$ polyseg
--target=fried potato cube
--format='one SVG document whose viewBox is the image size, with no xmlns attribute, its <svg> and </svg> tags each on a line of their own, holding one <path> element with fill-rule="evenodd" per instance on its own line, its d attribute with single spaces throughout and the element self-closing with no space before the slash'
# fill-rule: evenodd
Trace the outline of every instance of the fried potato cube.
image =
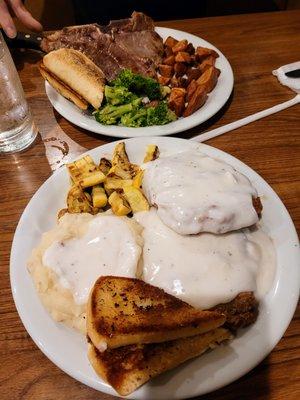
<svg viewBox="0 0 300 400">
<path fill-rule="evenodd" d="M 139 170 L 139 166 L 130 162 L 125 148 L 125 144 L 124 142 L 120 142 L 115 146 L 112 159 L 112 167 L 116 166 L 120 169 L 129 173 L 130 177 L 124 179 L 127 179 L 131 177 L 134 177 L 135 175 Z"/>
<path fill-rule="evenodd" d="M 215 65 L 215 61 L 216 59 L 212 56 L 208 56 L 210 57 L 205 58 L 202 63 L 198 65 L 199 70 L 203 73 L 210 67 Z"/>
<path fill-rule="evenodd" d="M 173 55 L 173 52 L 171 47 L 165 46 L 164 47 L 164 57 L 168 57 Z"/>
<path fill-rule="evenodd" d="M 107 202 L 107 196 L 103 187 L 102 187 L 98 185 L 97 186 L 93 186 L 92 191 L 92 199 L 93 207 L 102 208 L 106 206 Z"/>
<path fill-rule="evenodd" d="M 173 53 L 176 53 L 185 51 L 185 49 L 186 49 L 188 45 L 188 41 L 185 39 L 180 41 L 178 41 L 173 47 L 172 45 L 172 49 Z"/>
<path fill-rule="evenodd" d="M 198 68 L 191 67 L 187 69 L 186 73 L 188 81 L 188 85 L 192 80 L 197 80 L 201 75 L 202 73 L 200 69 Z"/>
<path fill-rule="evenodd" d="M 211 66 L 203 73 L 197 81 L 198 85 L 203 85 L 207 93 L 211 92 L 213 90 L 217 83 L 218 78 L 220 74 L 220 70 L 213 66 Z"/>
<path fill-rule="evenodd" d="M 188 68 L 186 64 L 182 62 L 176 62 L 174 65 L 174 69 L 176 76 L 176 77 L 183 76 L 186 72 Z"/>
<path fill-rule="evenodd" d="M 70 189 L 67 195 L 67 204 L 68 212 L 71 213 L 89 213 L 93 214 L 97 213 L 98 209 L 93 207 L 92 206 L 91 202 L 87 195 L 82 189 L 79 185 L 73 185 Z"/>
<path fill-rule="evenodd" d="M 132 175 L 130 171 L 127 171 L 123 169 L 118 165 L 113 165 L 110 169 L 107 175 L 107 177 L 113 177 L 123 179 L 131 179 L 132 177 Z"/>
<path fill-rule="evenodd" d="M 110 205 L 113 213 L 118 216 L 124 216 L 130 213 L 131 209 L 127 201 L 122 194 L 117 192 L 118 191 L 114 191 L 108 198 L 108 202 Z"/>
<path fill-rule="evenodd" d="M 100 170 L 98 166 L 94 162 L 90 156 L 88 155 L 74 162 L 70 163 L 66 165 L 73 182 L 78 185 L 84 188 L 90 187 L 105 181 L 106 177 Z"/>
<path fill-rule="evenodd" d="M 188 117 L 201 107 L 206 101 L 208 96 L 204 86 L 200 86 L 198 85 L 191 98 L 183 114 L 184 117 Z"/>
<path fill-rule="evenodd" d="M 146 153 L 143 161 L 144 163 L 155 160 L 156 159 L 159 157 L 159 149 L 157 145 L 153 144 L 149 144 L 146 149 Z"/>
<path fill-rule="evenodd" d="M 182 51 L 181 51 L 176 54 L 175 59 L 176 63 L 190 63 L 191 61 L 191 55 L 189 53 Z"/>
<path fill-rule="evenodd" d="M 167 77 L 169 78 L 173 76 L 174 70 L 173 66 L 169 65 L 160 64 L 158 67 L 159 71 L 162 76 Z"/>
<path fill-rule="evenodd" d="M 187 102 L 189 102 L 192 96 L 196 90 L 198 86 L 198 82 L 197 84 L 196 80 L 192 80 L 189 85 L 188 84 L 186 98 Z"/>
<path fill-rule="evenodd" d="M 148 211 L 150 207 L 148 202 L 144 195 L 140 189 L 133 186 L 129 186 L 125 188 L 124 189 L 124 195 L 127 201 L 128 202 L 133 213 L 143 211 Z"/>
<path fill-rule="evenodd" d="M 170 36 L 165 40 L 164 45 L 167 47 L 173 48 L 178 42 L 179 41 L 174 38 Z"/>
<path fill-rule="evenodd" d="M 183 88 L 178 88 L 180 87 L 176 88 L 172 88 L 169 100 L 169 106 L 171 110 L 173 110 L 178 117 L 181 116 L 185 106 L 185 100 L 186 90 Z"/>
<path fill-rule="evenodd" d="M 199 46 L 199 47 L 196 48 L 195 52 L 196 60 L 200 62 L 202 62 L 205 58 L 209 56 L 213 56 L 214 58 L 218 58 L 219 56 L 219 55 L 215 50 Z"/>
<path fill-rule="evenodd" d="M 158 76 L 158 82 L 162 85 L 164 86 L 169 84 L 170 82 L 170 78 L 168 77 Z"/>
<path fill-rule="evenodd" d="M 100 159 L 99 168 L 101 171 L 102 172 L 106 175 L 107 175 L 109 171 L 112 166 L 111 162 L 107 159 L 103 157 Z"/>
<path fill-rule="evenodd" d="M 104 187 L 105 191 L 109 194 L 111 194 L 111 192 L 115 190 L 122 189 L 126 186 L 128 186 L 132 185 L 133 181 L 132 179 L 123 179 L 112 177 L 108 177 L 105 183 L 104 182 Z"/>
<path fill-rule="evenodd" d="M 166 65 L 171 65 L 171 66 L 175 64 L 175 57 L 172 53 L 172 55 L 167 57 L 163 59 L 163 64 Z"/>
</svg>

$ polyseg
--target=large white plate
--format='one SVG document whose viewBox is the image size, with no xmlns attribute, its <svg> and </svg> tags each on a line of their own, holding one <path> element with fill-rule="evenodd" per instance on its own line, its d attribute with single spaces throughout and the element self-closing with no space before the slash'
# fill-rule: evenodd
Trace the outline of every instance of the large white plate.
<svg viewBox="0 0 300 400">
<path fill-rule="evenodd" d="M 277 269 L 273 287 L 261 303 L 259 317 L 255 324 L 242 332 L 228 345 L 224 345 L 213 351 L 153 380 L 128 397 L 132 399 L 179 399 L 191 397 L 209 392 L 232 382 L 247 372 L 260 362 L 272 349 L 283 335 L 294 313 L 299 293 L 299 264 L 298 241 L 294 226 L 286 209 L 276 194 L 260 176 L 243 163 L 228 154 L 209 146 L 181 139 L 179 138 L 140 138 L 127 140 L 126 145 L 130 158 L 135 162 L 141 162 L 146 144 L 157 143 L 162 153 L 177 152 L 187 148 L 198 148 L 206 154 L 224 160 L 249 177 L 258 190 L 263 202 L 264 208 L 261 224 L 273 239 L 277 254 Z M 35 194 L 27 206 L 19 222 L 14 238 L 11 255 L 11 285 L 17 309 L 25 327 L 39 348 L 61 369 L 76 379 L 98 390 L 115 395 L 112 388 L 102 381 L 94 372 L 88 361 L 86 353 L 87 347 L 85 337 L 53 321 L 40 302 L 26 267 L 26 261 L 31 251 L 38 243 L 43 232 L 52 228 L 55 224 L 57 211 L 64 206 L 65 196 L 69 183 L 66 169 L 62 168 L 48 179 Z M 97 148 L 88 152 L 96 161 L 102 156 L 111 155 L 115 142 Z"/>
<path fill-rule="evenodd" d="M 186 39 L 195 46 L 202 46 L 211 48 L 217 51 L 219 54 L 216 65 L 221 71 L 216 87 L 211 93 L 207 101 L 203 107 L 189 117 L 180 119 L 166 125 L 160 126 L 137 128 L 133 128 L 117 126 L 107 126 L 99 123 L 88 113 L 82 111 L 72 103 L 63 97 L 46 82 L 45 85 L 47 95 L 53 107 L 65 118 L 74 124 L 87 130 L 109 136 L 124 138 L 146 136 L 159 136 L 168 135 L 184 131 L 200 124 L 207 120 L 219 111 L 229 98 L 233 87 L 233 73 L 230 64 L 223 54 L 214 46 L 208 42 L 196 36 L 177 30 L 158 27 L 156 30 L 164 40 L 170 35 L 179 40 Z"/>
</svg>

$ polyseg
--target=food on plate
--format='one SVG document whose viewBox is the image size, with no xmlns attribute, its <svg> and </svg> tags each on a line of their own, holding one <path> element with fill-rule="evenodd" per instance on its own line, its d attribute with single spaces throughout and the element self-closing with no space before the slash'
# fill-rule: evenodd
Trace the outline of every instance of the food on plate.
<svg viewBox="0 0 300 400">
<path fill-rule="evenodd" d="M 208 349 L 231 337 L 230 331 L 220 327 L 225 321 L 224 315 L 216 312 L 197 310 L 160 289 L 154 286 L 146 284 L 142 280 L 106 276 L 98 279 L 91 291 L 88 305 L 87 318 L 87 332 L 89 343 L 88 356 L 96 372 L 107 381 L 122 395 L 128 395 L 151 378 L 184 362 L 201 354 Z"/>
<path fill-rule="evenodd" d="M 105 79 L 102 71 L 87 57 L 81 52 L 71 49 L 59 49 L 48 54 L 43 57 L 43 62 L 40 64 L 39 69 L 43 77 L 63 96 L 75 103 L 80 109 L 87 109 L 90 103 L 95 108 L 99 108 L 102 102 L 104 89 Z"/>
<path fill-rule="evenodd" d="M 43 38 L 41 43 L 41 47 L 46 53 L 61 48 L 70 48 L 81 51 L 95 63 L 104 73 L 107 80 L 109 81 L 113 79 L 124 69 L 129 69 L 136 73 L 148 76 L 155 76 L 156 66 L 161 63 L 163 52 L 163 39 L 156 33 L 153 20 L 144 14 L 137 12 L 133 12 L 130 18 L 117 21 L 113 21 L 107 26 L 101 26 L 97 24 L 92 24 L 79 26 L 67 27 L 52 33 Z"/>
<path fill-rule="evenodd" d="M 88 343 L 88 357 L 93 367 L 97 373 L 103 380 L 107 382 L 122 396 L 126 396 L 151 379 L 161 374 L 178 366 L 188 360 L 201 355 L 208 350 L 214 349 L 223 342 L 232 338 L 231 334 L 227 329 L 221 328 L 217 328 L 206 333 L 194 336 L 161 343 L 143 344 L 126 346 L 113 349 L 108 349 L 104 352 L 100 352 L 93 344 Z"/>
<path fill-rule="evenodd" d="M 108 213 L 102 213 L 95 216 L 86 213 L 80 214 L 71 214 L 67 213 L 59 219 L 57 226 L 48 232 L 43 234 L 40 244 L 33 251 L 28 263 L 28 268 L 31 274 L 38 293 L 45 307 L 56 321 L 61 321 L 83 332 L 86 331 L 85 324 L 86 308 L 89 292 L 97 278 L 101 275 L 114 274 L 120 276 L 137 277 L 138 265 L 142 249 L 142 239 L 140 235 L 141 228 L 135 221 L 126 217 L 118 217 Z"/>
<path fill-rule="evenodd" d="M 163 99 L 166 94 L 158 82 L 152 78 L 139 75 L 133 73 L 129 70 L 123 70 L 114 81 L 105 86 L 105 100 L 103 106 L 92 113 L 98 122 L 107 125 L 121 125 L 131 127 L 136 127 L 156 125 L 163 125 L 176 120 L 176 116 L 168 107 L 167 102 Z"/>
<path fill-rule="evenodd" d="M 67 208 L 60 210 L 56 227 L 43 235 L 41 242 L 33 252 L 27 264 L 40 298 L 54 320 L 63 322 L 87 335 L 89 360 L 99 376 L 110 384 L 122 396 L 128 395 L 151 378 L 171 369 L 233 337 L 235 332 L 254 323 L 257 319 L 260 303 L 271 287 L 276 269 L 276 258 L 272 241 L 257 223 L 262 211 L 262 205 L 256 190 L 245 176 L 226 163 L 202 153 L 195 147 L 175 153 L 166 148 L 161 149 L 155 144 L 149 144 L 139 158 L 144 163 L 140 165 L 130 161 L 124 142 L 117 142 L 110 157 L 107 153 L 99 160 L 94 160 L 88 155 L 66 165 L 71 185 L 67 195 Z M 185 52 L 188 48 L 186 41 L 174 43 L 169 37 L 169 43 Z M 206 49 L 196 55 L 201 60 L 211 53 Z M 122 90 L 117 96 L 129 94 Z M 114 98 L 115 94 L 112 90 L 109 95 Z"/>
<path fill-rule="evenodd" d="M 206 102 L 208 95 L 216 85 L 220 71 L 215 65 L 218 54 L 215 50 L 202 47 L 196 48 L 185 39 L 179 41 L 169 36 L 165 41 L 156 33 L 153 20 L 142 13 L 133 12 L 131 18 L 111 22 L 107 27 L 96 24 L 68 27 L 50 34 L 43 38 L 41 45 L 42 49 L 47 52 L 40 67 L 41 74 L 59 93 L 76 104 L 79 108 L 86 110 L 90 104 L 95 110 L 93 114 L 98 122 L 107 125 L 121 125 L 129 127 L 141 127 L 167 124 L 179 117 L 187 117 L 195 112 Z"/>
<path fill-rule="evenodd" d="M 209 309 L 223 303 L 228 303 L 241 293 L 246 292 L 253 292 L 256 299 L 261 300 L 271 287 L 274 277 L 276 261 L 272 241 L 264 232 L 258 229 L 249 230 L 245 229 L 223 234 L 202 233 L 198 235 L 183 235 L 174 231 L 163 223 L 155 209 L 151 208 L 150 212 L 136 213 L 134 217 L 143 229 L 141 233 L 144 241 L 142 263 L 142 279 L 146 282 L 161 288 L 166 292 L 179 298 L 197 308 L 204 309 Z"/>
<path fill-rule="evenodd" d="M 253 225 L 259 220 L 259 213 L 255 206 L 259 202 L 256 190 L 245 176 L 223 161 L 210 157 L 195 150 L 189 150 L 173 155 L 162 157 L 146 165 L 142 186 L 149 203 L 157 208 L 159 216 L 165 224 L 180 234 L 196 234 L 200 232 L 224 233 Z"/>
<path fill-rule="evenodd" d="M 139 279 L 123 278 L 116 276 L 103 276 L 96 281 L 90 293 L 87 309 L 87 334 L 98 350 L 103 351 L 107 348 L 114 348 L 132 344 L 157 343 L 207 332 L 224 324 L 226 316 L 216 311 L 206 311 L 198 310 L 177 298 L 166 293 L 160 288 L 150 285 Z"/>
</svg>

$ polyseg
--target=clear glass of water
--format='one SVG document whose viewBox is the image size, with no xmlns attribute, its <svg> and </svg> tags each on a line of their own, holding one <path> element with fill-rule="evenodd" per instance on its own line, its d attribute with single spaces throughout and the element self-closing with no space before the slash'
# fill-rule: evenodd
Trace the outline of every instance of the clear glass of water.
<svg viewBox="0 0 300 400">
<path fill-rule="evenodd" d="M 15 66 L 5 42 L 0 31 L 0 153 L 16 152 L 23 150 L 33 142 L 37 134 L 37 130 L 34 124 L 30 110 L 28 106 L 20 80 Z"/>
</svg>

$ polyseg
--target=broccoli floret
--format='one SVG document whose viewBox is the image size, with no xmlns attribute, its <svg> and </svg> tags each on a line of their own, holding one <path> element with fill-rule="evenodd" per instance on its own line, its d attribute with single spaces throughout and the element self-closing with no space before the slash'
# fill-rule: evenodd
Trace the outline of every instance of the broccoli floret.
<svg viewBox="0 0 300 400">
<path fill-rule="evenodd" d="M 177 119 L 177 118 L 174 112 L 169 109 L 166 102 L 165 101 L 161 101 L 156 107 L 148 107 L 147 110 L 147 125 L 163 125 L 173 121 Z"/>
<path fill-rule="evenodd" d="M 142 102 L 142 98 L 138 98 L 127 104 L 116 106 L 108 104 L 99 110 L 94 113 L 95 117 L 96 120 L 101 123 L 107 125 L 118 124 L 122 116 L 123 115 L 139 108 Z"/>
<path fill-rule="evenodd" d="M 121 124 L 125 126 L 132 127 L 140 127 L 147 126 L 147 110 L 146 108 L 142 108 L 123 115 L 121 119 Z"/>
<path fill-rule="evenodd" d="M 117 78 L 111 82 L 111 85 L 118 87 L 124 87 L 131 91 L 136 93 L 140 95 L 145 95 L 151 100 L 158 99 L 162 99 L 162 94 L 161 90 L 160 85 L 155 79 L 149 77 L 145 77 L 141 75 L 133 73 L 131 70 L 126 69 L 121 71 Z"/>
<path fill-rule="evenodd" d="M 120 86 L 118 87 L 113 87 L 106 85 L 105 88 L 105 98 L 107 102 L 108 103 L 114 105 L 126 104 L 131 102 L 137 98 L 137 96 L 131 92 L 125 87 Z"/>
</svg>

